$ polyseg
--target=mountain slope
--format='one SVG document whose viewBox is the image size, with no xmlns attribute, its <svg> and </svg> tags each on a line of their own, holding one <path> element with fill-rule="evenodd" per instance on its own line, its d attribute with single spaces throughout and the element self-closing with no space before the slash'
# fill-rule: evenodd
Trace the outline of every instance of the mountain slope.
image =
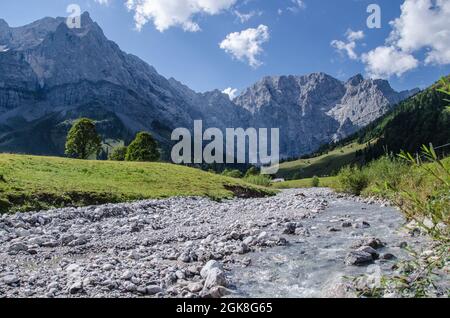
<svg viewBox="0 0 450 318">
<path fill-rule="evenodd" d="M 17 152 L 36 154 L 61 155 L 64 149 L 64 139 L 72 121 L 83 115 L 96 119 L 102 138 L 128 142 L 138 130 L 146 130 L 153 133 L 162 146 L 166 160 L 172 144 L 170 137 L 172 130 L 179 127 L 192 129 L 194 120 L 203 119 L 204 127 L 231 128 L 281 128 L 281 157 L 297 156 L 314 151 L 320 146 L 333 140 L 339 140 L 358 130 L 388 111 L 392 105 L 414 92 L 397 93 L 384 81 L 363 80 L 362 76 L 357 76 L 345 83 L 321 73 L 298 76 L 267 77 L 254 85 L 233 101 L 218 90 L 204 93 L 197 93 L 174 79 L 167 79 L 157 73 L 155 69 L 137 57 L 124 52 L 113 42 L 107 39 L 99 26 L 92 21 L 88 13 L 84 13 L 81 18 L 82 29 L 68 29 L 63 18 L 45 18 L 22 27 L 12 28 L 4 21 L 0 21 L 0 151 Z"/>
<path fill-rule="evenodd" d="M 366 159 L 370 160 L 383 154 L 387 151 L 397 153 L 402 150 L 414 153 L 420 150 L 421 145 L 432 143 L 436 147 L 444 146 L 450 143 L 450 113 L 447 107 L 448 103 L 444 100 L 446 96 L 437 89 L 442 87 L 442 83 L 438 82 L 422 92 L 404 101 L 390 113 L 371 124 L 364 130 L 358 133 L 360 143 L 377 138 L 378 141 L 366 153 Z M 449 154 L 450 150 L 447 146 L 446 148 L 439 148 L 439 152 Z M 449 75 L 446 79 L 450 79 Z"/>
</svg>

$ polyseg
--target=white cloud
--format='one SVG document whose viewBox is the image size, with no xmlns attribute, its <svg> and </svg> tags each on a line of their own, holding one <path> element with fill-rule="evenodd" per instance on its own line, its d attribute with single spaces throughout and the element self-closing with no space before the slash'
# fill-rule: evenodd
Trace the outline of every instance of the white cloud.
<svg viewBox="0 0 450 318">
<path fill-rule="evenodd" d="M 201 29 L 199 25 L 194 21 L 194 17 L 199 14 L 216 15 L 225 10 L 229 9 L 235 4 L 237 0 L 127 0 L 126 5 L 128 9 L 136 12 L 134 17 L 137 29 L 141 30 L 143 26 L 151 20 L 157 29 L 161 32 L 175 26 L 180 26 L 186 31 L 195 32 Z"/>
<path fill-rule="evenodd" d="M 306 8 L 306 5 L 304 1 L 302 0 L 291 0 L 292 5 L 286 9 L 289 11 L 294 12 L 294 13 Z"/>
<path fill-rule="evenodd" d="M 357 53 L 355 52 L 356 46 L 356 41 L 362 40 L 365 36 L 364 32 L 360 30 L 361 31 L 354 31 L 350 29 L 348 29 L 346 33 L 347 42 L 342 41 L 338 40 L 333 40 L 330 45 L 339 51 L 343 51 L 347 54 L 350 59 L 356 60 L 359 58 Z"/>
<path fill-rule="evenodd" d="M 254 10 L 247 13 L 242 13 L 237 10 L 236 9 L 233 13 L 235 14 L 241 23 L 244 23 L 248 21 L 252 18 L 256 16 L 260 16 L 263 14 L 262 11 L 256 11 Z"/>
<path fill-rule="evenodd" d="M 350 29 L 348 29 L 346 33 L 347 39 L 350 41 L 355 41 L 363 39 L 365 36 L 364 32 L 362 30 L 358 31 L 354 31 Z"/>
<path fill-rule="evenodd" d="M 404 73 L 417 67 L 420 62 L 411 55 L 391 46 L 382 46 L 362 55 L 362 60 L 366 65 L 366 70 L 371 78 L 388 78 L 392 75 L 400 76 Z"/>
<path fill-rule="evenodd" d="M 238 89 L 234 89 L 230 87 L 222 91 L 222 93 L 223 93 L 229 96 L 230 100 L 232 100 L 236 98 L 237 97 Z"/>
<path fill-rule="evenodd" d="M 450 1 L 446 0 L 405 0 L 401 7 L 401 16 L 390 23 L 393 29 L 384 46 L 379 47 L 363 55 L 362 61 L 366 64 L 366 69 L 370 76 L 387 78 L 393 75 L 399 76 L 408 71 L 418 67 L 420 63 L 413 55 L 423 49 L 427 49 L 425 61 L 424 59 L 425 64 L 434 64 L 441 65 L 450 64 Z"/>
<path fill-rule="evenodd" d="M 425 63 L 430 64 L 450 64 L 450 1 L 446 0 L 406 0 L 401 8 L 402 13 L 400 17 L 391 22 L 393 29 L 389 41 L 405 52 L 413 52 L 427 47 L 430 51 L 426 55 Z"/>
<path fill-rule="evenodd" d="M 110 1 L 111 0 L 96 0 L 94 1 L 102 5 L 109 5 Z"/>
<path fill-rule="evenodd" d="M 268 41 L 270 37 L 268 27 L 264 25 L 261 25 L 257 28 L 251 28 L 242 31 L 229 34 L 227 36 L 220 44 L 220 48 L 224 50 L 235 58 L 241 61 L 245 61 L 249 63 L 249 65 L 255 68 L 259 67 L 262 63 L 258 60 L 258 56 L 263 52 L 262 44 Z"/>
</svg>

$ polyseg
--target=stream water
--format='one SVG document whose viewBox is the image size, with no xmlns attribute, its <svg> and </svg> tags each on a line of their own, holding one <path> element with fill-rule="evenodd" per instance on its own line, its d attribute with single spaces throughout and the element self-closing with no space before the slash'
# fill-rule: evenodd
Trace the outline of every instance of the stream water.
<svg viewBox="0 0 450 318">
<path fill-rule="evenodd" d="M 303 227 L 309 231 L 310 236 L 289 236 L 290 245 L 266 250 L 250 255 L 251 266 L 234 268 L 231 275 L 236 288 L 240 295 L 248 297 L 283 297 L 288 298 L 321 297 L 327 296 L 325 292 L 342 276 L 355 276 L 376 270 L 384 274 L 391 272 L 394 261 L 377 260 L 374 265 L 361 267 L 344 265 L 345 255 L 352 250 L 351 245 L 365 236 L 379 238 L 388 245 L 377 252 L 381 253 L 391 253 L 400 258 L 406 258 L 408 253 L 399 247 L 400 243 L 404 242 L 413 247 L 423 244 L 423 238 L 411 237 L 401 226 L 406 222 L 400 212 L 393 208 L 359 203 L 345 199 L 333 199 L 326 210 L 313 219 L 303 220 Z M 364 228 L 342 227 L 343 222 L 358 224 L 364 221 L 369 223 L 370 227 Z M 330 227 L 338 229 L 338 232 L 331 232 Z"/>
</svg>

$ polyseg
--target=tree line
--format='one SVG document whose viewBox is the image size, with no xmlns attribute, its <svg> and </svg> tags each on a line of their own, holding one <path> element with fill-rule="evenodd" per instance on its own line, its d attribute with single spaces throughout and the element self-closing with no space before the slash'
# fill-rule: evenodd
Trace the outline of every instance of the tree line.
<svg viewBox="0 0 450 318">
<path fill-rule="evenodd" d="M 81 118 L 76 120 L 67 135 L 65 147 L 65 154 L 70 158 L 86 160 L 92 157 L 97 157 L 102 149 L 102 139 L 96 129 L 95 123 L 92 119 L 86 118 Z M 149 132 L 139 132 L 129 146 L 120 146 L 115 148 L 109 156 L 108 160 L 119 161 L 152 162 L 160 160 L 161 153 L 157 142 Z"/>
</svg>

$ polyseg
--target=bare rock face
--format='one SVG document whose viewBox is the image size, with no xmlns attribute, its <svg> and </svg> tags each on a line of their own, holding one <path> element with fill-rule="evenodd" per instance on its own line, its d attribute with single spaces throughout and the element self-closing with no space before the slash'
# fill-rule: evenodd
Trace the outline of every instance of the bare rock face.
<svg viewBox="0 0 450 318">
<path fill-rule="evenodd" d="M 291 76 L 267 77 L 248 89 L 235 99 L 235 103 L 252 113 L 252 125 L 258 127 L 280 127 L 281 141 L 281 149 L 283 157 L 290 157 L 315 151 L 320 145 L 344 138 L 369 124 L 376 119 L 383 115 L 399 102 L 417 92 L 416 91 L 397 93 L 392 89 L 387 81 L 366 79 L 359 75 L 352 78 L 345 83 L 323 73 L 314 73 L 303 76 Z"/>
<path fill-rule="evenodd" d="M 152 67 L 137 57 L 124 52 L 113 42 L 107 39 L 99 25 L 92 20 L 87 12 L 81 16 L 81 29 L 68 29 L 64 18 L 45 18 L 22 27 L 9 27 L 5 20 L 0 20 L 0 151 L 6 151 L 53 155 L 63 154 L 64 139 L 72 121 L 82 116 L 98 120 L 98 127 L 104 139 L 128 141 L 137 131 L 146 130 L 152 132 L 164 149 L 171 146 L 168 137 L 174 128 L 183 127 L 192 128 L 194 120 L 200 119 L 204 120 L 204 127 L 233 128 L 281 128 L 281 151 L 283 157 L 298 156 L 315 150 L 321 145 L 344 137 L 369 123 L 389 110 L 392 105 L 409 96 L 411 92 L 396 93 L 386 81 L 363 80 L 362 76 L 357 76 L 344 83 L 326 74 L 316 73 L 303 76 L 267 77 L 249 88 L 233 101 L 226 95 L 217 90 L 204 93 L 197 93 L 173 79 L 167 80 Z"/>
</svg>

